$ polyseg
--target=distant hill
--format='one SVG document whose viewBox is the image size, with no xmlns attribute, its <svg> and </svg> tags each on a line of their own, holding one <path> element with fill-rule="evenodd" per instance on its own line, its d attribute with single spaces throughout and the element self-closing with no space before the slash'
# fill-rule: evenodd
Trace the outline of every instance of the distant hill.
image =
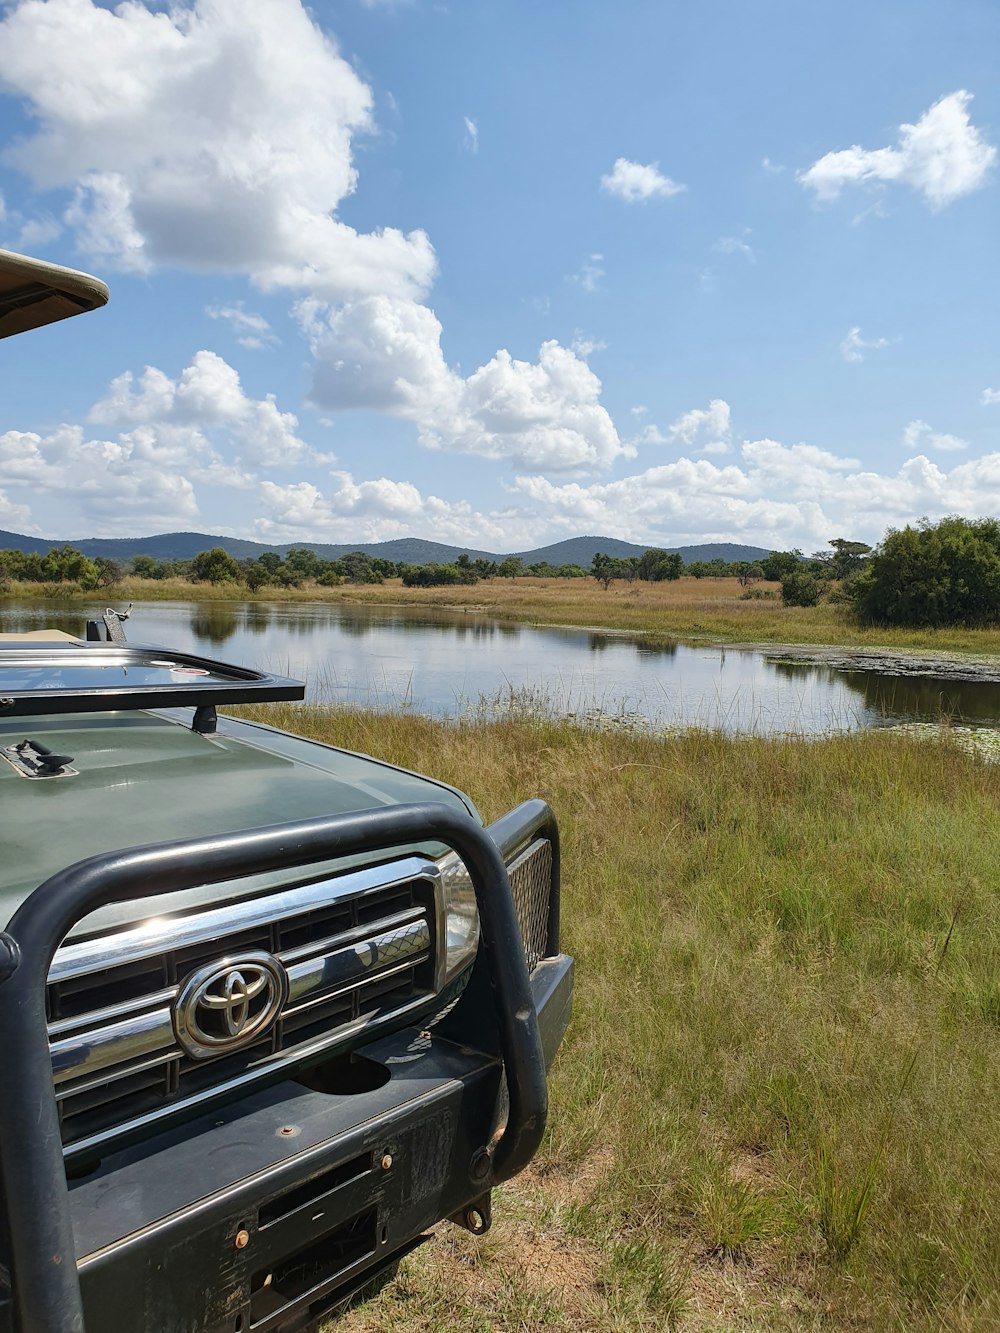
<svg viewBox="0 0 1000 1333">
<path fill-rule="evenodd" d="M 159 560 L 187 560 L 212 547 L 221 547 L 238 559 L 253 559 L 272 550 L 284 556 L 292 546 L 306 546 L 323 559 L 336 559 L 355 550 L 397 562 L 417 564 L 453 562 L 460 554 L 500 561 L 508 554 L 520 555 L 526 564 L 546 562 L 553 565 L 576 564 L 588 569 L 595 554 L 601 552 L 619 558 L 642 554 L 649 546 L 609 537 L 581 536 L 520 553 L 493 553 L 466 546 L 456 546 L 415 538 L 403 538 L 373 543 L 325 544 L 306 541 L 272 545 L 232 537 L 194 532 L 178 532 L 138 538 L 43 539 L 0 530 L 0 548 L 43 554 L 54 546 L 70 545 L 91 557 L 100 556 L 126 561 L 137 555 L 147 555 Z M 768 553 L 766 548 L 726 542 L 663 548 L 680 553 L 686 564 L 694 560 L 752 561 L 760 559 Z"/>
<path fill-rule="evenodd" d="M 520 553 L 526 564 L 545 562 L 555 565 L 576 564 L 588 568 L 598 551 L 616 558 L 640 556 L 649 548 L 649 544 L 636 544 L 619 539 L 596 536 L 583 536 L 564 540 L 548 546 Z M 728 543 L 708 543 L 706 544 L 662 548 L 671 552 L 679 552 L 686 564 L 696 560 L 753 561 L 761 559 L 769 553 L 768 548 Z"/>
</svg>

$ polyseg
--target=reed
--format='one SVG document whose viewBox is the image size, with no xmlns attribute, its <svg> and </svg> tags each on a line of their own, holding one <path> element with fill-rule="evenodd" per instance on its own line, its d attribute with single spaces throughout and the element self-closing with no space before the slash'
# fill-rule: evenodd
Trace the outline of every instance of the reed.
<svg viewBox="0 0 1000 1333">
<path fill-rule="evenodd" d="M 476 1329 L 993 1329 L 1000 1326 L 1000 1126 L 992 1111 L 1000 1093 L 999 769 L 954 745 L 877 732 L 809 741 L 690 732 L 664 738 L 587 730 L 535 716 L 448 724 L 413 716 L 275 706 L 256 715 L 318 739 L 439 776 L 471 793 L 487 820 L 528 796 L 543 795 L 559 813 L 564 843 L 564 944 L 578 959 L 575 1018 L 553 1073 L 551 1117 L 543 1153 L 530 1171 L 502 1190 L 492 1235 L 477 1243 L 451 1227 L 405 1265 L 403 1276 L 342 1326 L 348 1331 Z"/>
</svg>

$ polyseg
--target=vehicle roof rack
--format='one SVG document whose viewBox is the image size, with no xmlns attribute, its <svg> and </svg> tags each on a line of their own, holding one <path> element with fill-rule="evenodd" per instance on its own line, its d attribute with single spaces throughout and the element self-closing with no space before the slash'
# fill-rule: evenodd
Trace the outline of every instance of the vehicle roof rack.
<svg viewBox="0 0 1000 1333">
<path fill-rule="evenodd" d="M 195 708 L 202 718 L 196 730 L 215 730 L 207 725 L 216 704 L 302 700 L 306 687 L 301 681 L 149 645 L 0 639 L 0 719 L 62 713 L 78 713 L 182 706 Z"/>
</svg>

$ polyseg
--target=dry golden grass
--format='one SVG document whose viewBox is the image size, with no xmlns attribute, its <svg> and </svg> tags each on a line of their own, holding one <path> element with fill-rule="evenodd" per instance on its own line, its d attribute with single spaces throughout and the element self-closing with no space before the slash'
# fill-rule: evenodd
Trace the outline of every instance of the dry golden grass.
<svg viewBox="0 0 1000 1333">
<path fill-rule="evenodd" d="M 481 1246 L 450 1230 L 407 1262 L 401 1279 L 347 1321 L 348 1333 L 436 1333 L 448 1329 L 792 1330 L 823 1329 L 991 1330 L 1000 1327 L 1000 1131 L 993 1109 L 1000 1095 L 999 769 L 953 748 L 876 732 L 817 741 L 742 739 L 701 732 L 661 739 L 595 733 L 548 723 L 442 724 L 419 718 L 273 707 L 265 715 L 281 725 L 444 778 L 470 792 L 488 820 L 525 797 L 542 794 L 559 813 L 564 843 L 564 944 L 579 960 L 574 1022 L 553 1074 L 551 1123 L 537 1167 L 502 1191 L 494 1234 Z"/>
</svg>

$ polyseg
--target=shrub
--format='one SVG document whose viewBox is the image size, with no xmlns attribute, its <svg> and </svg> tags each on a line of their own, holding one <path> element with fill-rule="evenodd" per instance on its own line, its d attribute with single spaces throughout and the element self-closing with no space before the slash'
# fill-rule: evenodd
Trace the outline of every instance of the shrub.
<svg viewBox="0 0 1000 1333">
<path fill-rule="evenodd" d="M 1000 622 L 1000 523 L 994 519 L 970 520 L 952 515 L 934 524 L 924 519 L 919 525 L 890 531 L 850 587 L 858 616 L 862 621 L 904 626 L 984 625 Z"/>
<path fill-rule="evenodd" d="M 781 594 L 783 605 L 790 606 L 812 607 L 819 603 L 823 590 L 823 584 L 815 575 L 805 572 L 794 571 L 785 575 L 781 582 Z"/>
</svg>

